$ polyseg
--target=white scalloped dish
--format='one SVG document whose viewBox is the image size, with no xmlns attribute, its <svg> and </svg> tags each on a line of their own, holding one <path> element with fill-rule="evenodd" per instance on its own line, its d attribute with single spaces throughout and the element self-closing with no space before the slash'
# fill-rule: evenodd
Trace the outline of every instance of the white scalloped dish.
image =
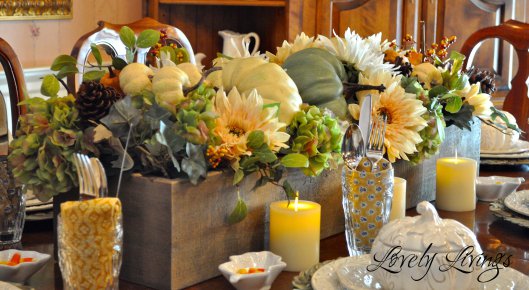
<svg viewBox="0 0 529 290">
<path fill-rule="evenodd" d="M 3 281 L 19 283 L 23 283 L 26 281 L 43 267 L 51 257 L 50 255 L 33 251 L 9 250 L 0 251 L 0 261 L 9 261 L 15 253 L 19 253 L 22 258 L 33 258 L 33 262 L 22 262 L 15 266 L 11 266 L 0 264 L 0 281 Z"/>
<path fill-rule="evenodd" d="M 266 290 L 270 289 L 273 282 L 286 266 L 281 257 L 269 251 L 263 251 L 261 252 L 251 252 L 240 255 L 230 256 L 230 261 L 219 265 L 219 269 L 227 280 L 238 290 Z M 264 272 L 251 273 L 247 274 L 240 274 L 237 272 L 241 269 L 247 269 L 249 268 L 260 268 L 264 269 Z"/>
<path fill-rule="evenodd" d="M 520 177 L 517 178 L 500 176 L 491 176 L 487 177 L 478 177 L 476 180 L 476 192 L 478 200 L 490 202 L 504 197 L 510 194 L 516 190 L 525 180 L 524 178 Z"/>
</svg>

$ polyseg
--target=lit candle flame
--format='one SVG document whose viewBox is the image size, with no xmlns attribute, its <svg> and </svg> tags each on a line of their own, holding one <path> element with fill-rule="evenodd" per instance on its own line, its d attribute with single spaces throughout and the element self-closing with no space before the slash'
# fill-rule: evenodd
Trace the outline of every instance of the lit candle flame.
<svg viewBox="0 0 529 290">
<path fill-rule="evenodd" d="M 297 190 L 296 193 L 294 204 L 294 209 L 296 213 L 298 211 L 298 207 L 299 193 Z"/>
<path fill-rule="evenodd" d="M 458 158 L 457 149 L 456 147 L 455 152 L 455 159 L 457 159 Z"/>
</svg>

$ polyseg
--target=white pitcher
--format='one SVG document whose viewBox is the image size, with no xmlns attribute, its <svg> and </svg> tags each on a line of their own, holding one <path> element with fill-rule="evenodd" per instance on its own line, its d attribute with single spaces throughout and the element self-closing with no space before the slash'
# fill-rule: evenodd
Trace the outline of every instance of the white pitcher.
<svg viewBox="0 0 529 290">
<path fill-rule="evenodd" d="M 243 34 L 235 32 L 228 30 L 222 30 L 217 33 L 223 38 L 223 48 L 222 53 L 227 56 L 233 57 L 237 57 L 244 56 L 245 51 L 249 52 L 249 48 L 252 38 L 254 39 L 253 51 L 249 54 L 253 55 L 258 51 L 260 40 L 259 36 L 254 32 Z"/>
</svg>

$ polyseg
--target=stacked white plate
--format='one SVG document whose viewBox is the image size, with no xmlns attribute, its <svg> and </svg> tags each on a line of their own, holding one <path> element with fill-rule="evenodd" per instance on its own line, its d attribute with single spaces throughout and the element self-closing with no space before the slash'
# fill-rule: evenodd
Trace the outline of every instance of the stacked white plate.
<svg viewBox="0 0 529 290">
<path fill-rule="evenodd" d="M 496 150 L 481 150 L 480 152 L 481 164 L 500 165 L 510 165 L 529 164 L 529 142 L 522 140 L 517 140 L 515 144 L 509 148 L 504 148 Z"/>
<path fill-rule="evenodd" d="M 327 264 L 316 271 L 312 277 L 311 283 L 314 290 L 340 290 L 344 289 L 351 290 L 366 290 L 379 289 L 383 290 L 382 286 L 375 279 L 366 269 L 370 263 L 370 259 L 369 255 L 363 255 L 361 256 L 341 258 Z M 522 273 L 510 268 L 503 268 L 497 278 L 487 283 L 480 283 L 476 281 L 476 287 L 469 290 L 482 290 L 499 289 L 506 290 L 525 289 L 529 282 L 529 278 Z"/>
<path fill-rule="evenodd" d="M 26 221 L 51 219 L 53 216 L 53 199 L 48 200 L 50 201 L 43 202 L 37 199 L 37 198 L 32 192 L 28 190 L 26 194 Z"/>
</svg>

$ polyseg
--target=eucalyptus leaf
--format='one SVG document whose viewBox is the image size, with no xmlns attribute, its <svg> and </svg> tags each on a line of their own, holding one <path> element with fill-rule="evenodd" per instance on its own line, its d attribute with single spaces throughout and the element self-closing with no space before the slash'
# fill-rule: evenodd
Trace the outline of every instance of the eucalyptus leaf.
<svg viewBox="0 0 529 290">
<path fill-rule="evenodd" d="M 133 168 L 134 164 L 134 162 L 131 156 L 125 150 L 119 138 L 113 136 L 108 139 L 109 146 L 114 150 L 114 152 L 118 155 L 118 159 L 111 162 L 112 167 L 115 168 L 120 169 L 122 165 L 122 162 L 124 165 L 122 170 L 127 171 Z M 125 162 L 123 163 L 123 159 L 125 159 Z"/>
<path fill-rule="evenodd" d="M 140 48 L 149 48 L 153 46 L 159 41 L 160 37 L 160 32 L 152 29 L 147 29 L 143 31 L 139 34 L 139 35 L 136 42 L 136 46 Z"/>
<path fill-rule="evenodd" d="M 51 70 L 56 71 L 58 71 L 65 66 L 76 66 L 77 64 L 77 62 L 75 58 L 69 55 L 61 55 L 54 59 L 54 60 L 51 66 Z"/>
<path fill-rule="evenodd" d="M 145 121 L 149 124 L 152 130 L 158 130 L 160 127 L 160 121 L 164 121 L 164 122 L 168 123 L 170 118 L 172 115 L 172 113 L 161 107 L 156 103 L 154 103 L 145 114 L 144 117 Z"/>
<path fill-rule="evenodd" d="M 128 133 L 129 128 L 131 125 L 136 126 L 140 121 L 142 117 L 141 115 L 141 111 L 137 109 L 133 106 L 132 99 L 129 95 L 123 99 L 115 103 L 111 108 L 108 115 L 101 119 L 100 121 L 110 129 L 116 137 L 126 137 Z"/>
<path fill-rule="evenodd" d="M 196 185 L 201 177 L 206 178 L 207 174 L 207 166 L 206 161 L 204 157 L 204 150 L 203 146 L 193 144 L 187 141 L 186 147 L 186 151 L 187 157 L 182 160 L 182 169 L 188 176 L 192 184 Z"/>
<path fill-rule="evenodd" d="M 91 48 L 92 53 L 97 62 L 98 66 L 102 66 L 102 57 L 99 49 L 97 45 L 92 43 L 90 46 Z"/>
<path fill-rule="evenodd" d="M 113 57 L 112 60 L 112 66 L 117 69 L 120 70 L 122 70 L 127 64 L 127 62 L 121 58 L 119 57 Z"/>
<path fill-rule="evenodd" d="M 160 124 L 160 130 L 156 133 L 155 137 L 158 142 L 162 145 L 166 147 L 175 168 L 179 171 L 181 170 L 180 165 L 173 152 L 175 151 L 177 152 L 183 149 L 185 144 L 185 140 L 180 136 L 175 133 L 170 127 L 166 125 L 166 123 L 162 121 Z"/>
<path fill-rule="evenodd" d="M 231 213 L 228 218 L 228 223 L 230 224 L 234 224 L 239 222 L 243 220 L 247 215 L 247 207 L 244 201 L 239 197 L 237 201 L 236 205 L 234 209 Z"/>
<path fill-rule="evenodd" d="M 57 79 L 54 75 L 45 75 L 43 79 L 41 86 L 41 94 L 45 96 L 51 97 L 55 97 L 57 96 L 60 89 L 60 85 L 58 80 Z"/>
<path fill-rule="evenodd" d="M 68 76 L 77 74 L 79 72 L 77 66 L 73 65 L 66 65 L 62 67 L 57 74 L 57 78 L 59 79 L 63 79 L 63 78 Z"/>
<path fill-rule="evenodd" d="M 286 167 L 295 168 L 305 168 L 309 166 L 309 160 L 307 156 L 303 154 L 297 153 L 290 153 L 281 158 L 280 163 Z"/>
<path fill-rule="evenodd" d="M 127 47 L 132 51 L 135 48 L 136 44 L 136 39 L 135 34 L 133 30 L 127 26 L 123 26 L 120 30 L 119 34 L 120 38 L 123 43 Z"/>
<path fill-rule="evenodd" d="M 93 71 L 89 71 L 83 74 L 83 81 L 99 81 L 106 73 L 105 71 L 101 70 L 91 70 Z"/>
</svg>

